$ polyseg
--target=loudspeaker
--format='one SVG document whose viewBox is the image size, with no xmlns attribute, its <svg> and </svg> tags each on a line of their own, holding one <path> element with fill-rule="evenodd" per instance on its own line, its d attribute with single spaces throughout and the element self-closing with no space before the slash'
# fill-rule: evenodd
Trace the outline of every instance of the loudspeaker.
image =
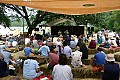
<svg viewBox="0 0 120 80">
<path fill-rule="evenodd" d="M 88 31 L 90 32 L 90 27 L 88 27 Z"/>
<path fill-rule="evenodd" d="M 94 31 L 94 27 L 91 27 L 91 32 Z"/>
<path fill-rule="evenodd" d="M 38 31 L 39 31 L 39 28 L 36 28 L 33 30 Z"/>
</svg>

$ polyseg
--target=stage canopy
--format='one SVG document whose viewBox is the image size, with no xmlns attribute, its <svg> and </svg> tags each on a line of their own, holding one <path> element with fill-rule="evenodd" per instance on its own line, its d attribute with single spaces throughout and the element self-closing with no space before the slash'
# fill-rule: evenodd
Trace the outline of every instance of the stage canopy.
<svg viewBox="0 0 120 80">
<path fill-rule="evenodd" d="M 25 6 L 41 10 L 51 12 L 63 14 L 77 15 L 86 14 L 90 14 L 104 12 L 116 10 L 120 10 L 120 0 L 0 0 L 0 2 L 4 3 L 17 5 L 21 6 Z"/>
</svg>

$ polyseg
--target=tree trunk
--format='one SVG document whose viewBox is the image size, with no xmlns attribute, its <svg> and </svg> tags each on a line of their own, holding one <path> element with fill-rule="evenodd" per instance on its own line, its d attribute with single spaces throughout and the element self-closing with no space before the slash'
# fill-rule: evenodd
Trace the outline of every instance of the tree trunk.
<svg viewBox="0 0 120 80">
<path fill-rule="evenodd" d="M 34 28 L 35 27 L 30 27 L 29 25 L 28 34 L 32 34 L 32 32 Z"/>
</svg>

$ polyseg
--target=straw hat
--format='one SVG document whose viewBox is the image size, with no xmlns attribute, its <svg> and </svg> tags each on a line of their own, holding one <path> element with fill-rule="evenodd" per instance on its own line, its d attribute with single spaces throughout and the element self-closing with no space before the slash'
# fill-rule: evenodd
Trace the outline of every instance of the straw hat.
<svg viewBox="0 0 120 80">
<path fill-rule="evenodd" d="M 48 42 L 44 41 L 43 44 L 46 44 Z"/>
<path fill-rule="evenodd" d="M 97 40 L 94 38 L 90 39 L 93 40 Z"/>
<path fill-rule="evenodd" d="M 54 51 L 57 52 L 58 52 L 58 48 L 55 48 Z"/>
<path fill-rule="evenodd" d="M 48 41 L 52 41 L 52 39 L 50 38 L 48 38 Z"/>
<path fill-rule="evenodd" d="M 29 57 L 35 57 L 35 56 L 32 52 L 31 54 L 30 52 Z"/>
<path fill-rule="evenodd" d="M 115 61 L 114 54 L 108 54 L 106 60 L 109 61 Z"/>
</svg>

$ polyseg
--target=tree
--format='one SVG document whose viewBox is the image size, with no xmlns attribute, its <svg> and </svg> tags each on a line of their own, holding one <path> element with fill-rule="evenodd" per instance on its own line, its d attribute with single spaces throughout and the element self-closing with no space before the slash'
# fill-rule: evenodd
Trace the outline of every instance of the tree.
<svg viewBox="0 0 120 80">
<path fill-rule="evenodd" d="M 15 5 L 7 4 L 2 3 L 3 6 L 7 8 L 13 10 L 11 11 L 18 13 L 16 15 L 20 16 L 25 19 L 25 20 L 27 24 L 29 29 L 28 30 L 29 34 L 31 34 L 33 29 L 40 23 L 43 21 L 46 21 L 48 23 L 55 20 L 60 18 L 61 17 L 67 18 L 66 17 L 66 15 L 62 14 L 57 14 L 43 11 L 37 10 L 32 9 L 24 6 L 19 6 Z"/>
<path fill-rule="evenodd" d="M 116 29 L 118 32 L 119 28 L 118 27 L 116 27 L 120 25 L 119 18 L 120 14 L 120 10 L 118 13 L 117 11 L 115 12 L 100 13 L 96 14 L 75 15 L 71 15 L 59 14 L 47 12 L 43 11 L 37 10 L 23 6 L 19 6 L 15 5 L 7 4 L 2 3 L 1 6 L 2 4 L 2 9 L 4 12 L 2 13 L 6 13 L 5 12 L 6 9 L 11 10 L 13 11 L 15 16 L 19 18 L 21 17 L 22 18 L 26 21 L 28 27 L 28 31 L 30 35 L 31 34 L 33 29 L 40 23 L 44 21 L 48 24 L 49 23 L 52 21 L 55 22 L 53 21 L 57 21 L 56 20 L 61 18 L 70 20 L 75 22 L 76 24 L 76 26 L 81 25 L 87 25 L 85 24 L 89 23 L 94 26 L 101 28 Z M 63 23 L 63 25 L 67 25 L 67 23 Z M 4 18 L 3 21 L 4 21 L 4 19 L 7 21 L 10 21 L 8 20 Z M 60 26 L 62 24 L 61 22 Z M 51 24 L 50 26 L 52 26 Z M 5 14 L 4 15 L 5 17 Z"/>
<path fill-rule="evenodd" d="M 5 27 L 9 27 L 10 25 L 10 21 L 9 17 L 5 15 L 6 11 L 5 13 L 4 8 L 1 4 L 0 2 L 0 24 L 4 25 Z"/>
</svg>

